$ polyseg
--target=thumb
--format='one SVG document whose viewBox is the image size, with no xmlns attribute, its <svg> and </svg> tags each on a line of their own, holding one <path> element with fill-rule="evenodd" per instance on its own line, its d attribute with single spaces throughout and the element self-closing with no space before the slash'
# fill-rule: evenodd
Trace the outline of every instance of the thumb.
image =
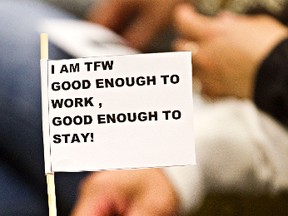
<svg viewBox="0 0 288 216">
<path fill-rule="evenodd" d="M 176 7 L 174 13 L 174 24 L 176 29 L 180 34 L 188 39 L 196 41 L 200 40 L 204 37 L 208 35 L 209 28 L 211 27 L 212 21 L 213 19 L 197 12 L 191 5 L 187 4 L 181 4 Z"/>
</svg>

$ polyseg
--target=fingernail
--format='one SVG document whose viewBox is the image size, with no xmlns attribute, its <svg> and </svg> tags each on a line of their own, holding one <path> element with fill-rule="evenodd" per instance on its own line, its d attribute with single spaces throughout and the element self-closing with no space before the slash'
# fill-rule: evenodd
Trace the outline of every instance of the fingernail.
<svg viewBox="0 0 288 216">
<path fill-rule="evenodd" d="M 196 43 L 192 41 L 187 41 L 189 42 L 184 43 L 183 48 L 183 50 L 190 51 L 191 51 L 193 55 L 197 54 L 197 53 L 199 49 L 199 45 Z"/>
<path fill-rule="evenodd" d="M 190 20 L 192 16 L 191 15 L 194 10 L 193 7 L 189 6 L 191 5 L 186 4 L 182 4 L 178 6 L 177 5 L 176 13 L 176 17 L 179 19 L 183 20 L 187 21 L 185 20 Z"/>
</svg>

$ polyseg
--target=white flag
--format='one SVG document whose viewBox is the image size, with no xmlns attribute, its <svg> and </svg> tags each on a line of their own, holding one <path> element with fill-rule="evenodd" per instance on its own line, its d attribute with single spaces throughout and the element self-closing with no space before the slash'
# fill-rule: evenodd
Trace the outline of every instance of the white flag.
<svg viewBox="0 0 288 216">
<path fill-rule="evenodd" d="M 192 80 L 191 52 L 176 52 L 172 53 L 143 54 L 103 57 L 92 57 L 62 60 L 41 60 L 42 86 L 43 129 L 45 158 L 45 173 L 63 171 L 67 172 L 82 171 L 90 171 L 108 169 L 120 169 L 154 167 L 194 164 L 195 160 L 193 125 Z"/>
</svg>

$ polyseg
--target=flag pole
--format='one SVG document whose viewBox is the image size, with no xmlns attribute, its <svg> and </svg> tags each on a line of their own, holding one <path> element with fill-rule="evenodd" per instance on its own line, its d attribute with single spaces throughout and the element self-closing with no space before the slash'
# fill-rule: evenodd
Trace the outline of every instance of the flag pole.
<svg viewBox="0 0 288 216">
<path fill-rule="evenodd" d="M 54 177 L 54 173 L 47 173 L 46 176 L 47 187 L 48 201 L 49 212 L 49 216 L 57 216 L 56 200 L 55 185 Z"/>
<path fill-rule="evenodd" d="M 55 185 L 54 173 L 53 172 L 51 173 L 46 173 L 47 191 L 48 198 L 49 216 L 57 216 L 56 200 Z M 41 60 L 48 60 L 49 56 L 48 47 L 48 34 L 44 33 L 41 33 L 40 36 L 40 56 Z"/>
</svg>

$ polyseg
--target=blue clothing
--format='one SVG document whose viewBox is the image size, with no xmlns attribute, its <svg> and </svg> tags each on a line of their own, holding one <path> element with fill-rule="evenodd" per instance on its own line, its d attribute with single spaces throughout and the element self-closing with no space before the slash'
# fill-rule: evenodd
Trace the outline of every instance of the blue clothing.
<svg viewBox="0 0 288 216">
<path fill-rule="evenodd" d="M 39 19 L 46 17 L 61 17 L 72 18 L 70 15 L 50 6 L 46 5 L 39 1 L 27 0 L 9 0 L 0 2 L 0 105 L 0 215 L 3 216 L 23 215 L 27 216 L 38 215 L 44 216 L 48 214 L 46 186 L 46 181 L 44 171 L 44 164 L 41 122 L 41 101 L 40 78 L 40 59 L 39 32 L 37 32 L 37 27 Z M 58 211 L 58 215 L 68 215 L 71 208 L 75 200 L 75 196 L 78 184 L 86 173 L 56 173 L 56 187 Z M 69 58 L 69 56 L 52 45 L 49 48 L 49 54 L 51 59 Z"/>
</svg>

